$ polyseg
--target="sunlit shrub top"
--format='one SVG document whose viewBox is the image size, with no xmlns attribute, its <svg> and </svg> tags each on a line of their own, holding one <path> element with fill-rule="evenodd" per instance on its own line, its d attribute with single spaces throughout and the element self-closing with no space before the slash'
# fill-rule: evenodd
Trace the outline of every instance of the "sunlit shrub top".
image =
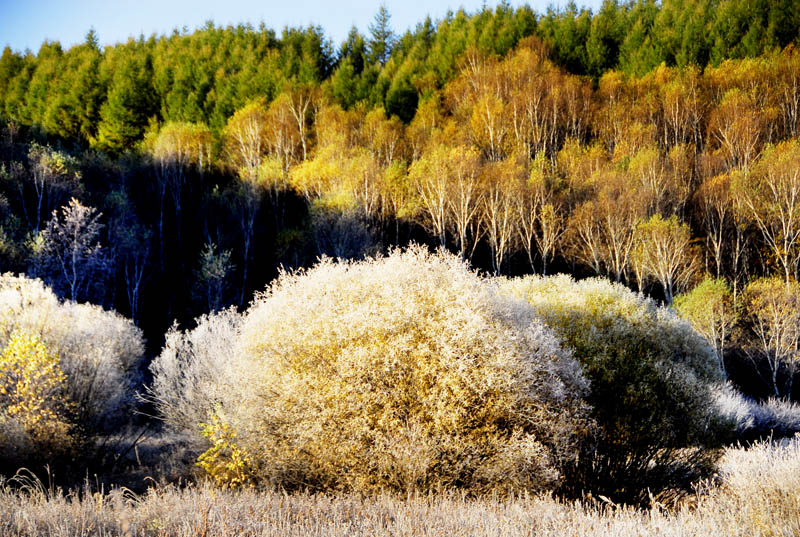
<svg viewBox="0 0 800 537">
<path fill-rule="evenodd" d="M 462 487 L 474 490 L 536 489 L 552 485 L 560 479 L 559 467 L 576 452 L 574 448 L 585 424 L 585 407 L 581 398 L 587 386 L 579 366 L 524 301 L 500 297 L 491 285 L 454 256 L 412 248 L 381 259 L 350 263 L 323 260 L 311 270 L 281 275 L 245 312 L 230 372 L 234 389 L 219 396 L 216 414 L 236 431 L 238 446 L 248 452 L 256 479 L 291 487 L 368 490 L 383 489 L 400 490 Z"/>
</svg>

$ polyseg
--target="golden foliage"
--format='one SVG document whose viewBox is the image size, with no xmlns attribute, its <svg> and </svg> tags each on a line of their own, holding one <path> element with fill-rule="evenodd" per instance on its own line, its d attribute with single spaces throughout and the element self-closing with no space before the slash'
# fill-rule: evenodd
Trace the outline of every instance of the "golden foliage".
<svg viewBox="0 0 800 537">
<path fill-rule="evenodd" d="M 245 451 L 236 445 L 236 433 L 216 412 L 212 417 L 211 422 L 207 424 L 201 424 L 203 437 L 207 438 L 211 443 L 211 447 L 198 457 L 197 465 L 204 470 L 216 485 L 222 488 L 241 488 L 252 484 L 252 476 L 249 468 L 251 463 L 250 458 Z"/>
<path fill-rule="evenodd" d="M 4 350 L 0 355 L 0 430 L 5 429 L 8 421 L 13 421 L 20 425 L 35 448 L 47 455 L 56 451 L 67 450 L 72 443 L 71 432 L 72 426 L 66 417 L 70 406 L 65 397 L 66 377 L 60 366 L 58 355 L 50 352 L 38 336 L 17 329 L 11 336 Z M 10 440 L 1 437 L 0 442 Z"/>
</svg>

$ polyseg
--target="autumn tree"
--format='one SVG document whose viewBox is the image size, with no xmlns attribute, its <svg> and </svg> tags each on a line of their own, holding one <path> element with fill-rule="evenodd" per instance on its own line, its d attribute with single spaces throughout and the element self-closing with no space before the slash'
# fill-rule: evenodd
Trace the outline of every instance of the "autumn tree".
<svg viewBox="0 0 800 537">
<path fill-rule="evenodd" d="M 737 173 L 736 186 L 739 206 L 745 217 L 754 223 L 761 233 L 766 244 L 781 270 L 787 283 L 796 276 L 800 259 L 800 142 L 794 139 L 768 148 L 751 173 Z"/>
<path fill-rule="evenodd" d="M 738 205 L 736 186 L 728 172 L 720 175 L 709 177 L 704 180 L 694 194 L 698 216 L 704 228 L 706 249 L 712 260 L 716 278 L 728 276 L 733 285 L 734 299 L 738 296 L 744 269 L 746 249 L 750 240 L 749 223 Z"/>
<path fill-rule="evenodd" d="M 606 168 L 593 173 L 592 180 L 596 192 L 594 196 L 580 203 L 573 212 L 568 225 L 573 249 L 578 257 L 589 265 L 598 273 L 603 270 L 617 281 L 622 281 L 627 275 L 630 265 L 632 252 L 635 245 L 635 227 L 646 214 L 646 202 L 633 186 L 633 182 L 630 176 L 623 172 Z"/>
<path fill-rule="evenodd" d="M 163 223 L 164 197 L 168 191 L 173 201 L 175 212 L 177 239 L 181 242 L 183 194 L 190 170 L 195 169 L 201 172 L 210 165 L 210 160 L 213 138 L 211 131 L 204 125 L 199 125 L 182 122 L 172 122 L 164 124 L 147 146 L 157 167 L 157 189 L 159 197 L 159 235 L 161 247 L 161 255 L 163 259 Z"/>
<path fill-rule="evenodd" d="M 236 111 L 229 119 L 223 132 L 224 144 L 227 161 L 234 170 L 241 176 L 255 177 L 260 166 L 262 160 L 267 151 L 267 144 L 269 117 L 263 100 L 256 100 Z"/>
<path fill-rule="evenodd" d="M 675 293 L 686 287 L 697 270 L 697 256 L 689 225 L 680 222 L 675 214 L 666 220 L 658 214 L 638 224 L 635 231 L 636 246 L 632 257 L 638 274 L 645 278 L 652 278 L 660 284 L 664 292 L 667 305 L 672 303 Z"/>
<path fill-rule="evenodd" d="M 446 233 L 448 226 L 448 220 L 450 197 L 448 178 L 450 164 L 449 151 L 445 146 L 438 146 L 428 151 L 418 160 L 413 163 L 409 170 L 409 177 L 417 192 L 424 215 L 423 225 L 429 229 L 438 240 L 441 247 L 446 247 Z"/>
<path fill-rule="evenodd" d="M 518 159 L 510 158 L 506 160 L 487 164 L 483 171 L 485 192 L 481 206 L 481 225 L 485 231 L 492 257 L 492 268 L 495 274 L 501 274 L 503 267 L 503 263 L 516 238 L 516 224 L 517 220 L 516 201 L 525 179 L 525 168 Z"/>
<path fill-rule="evenodd" d="M 60 206 L 63 199 L 71 194 L 77 194 L 80 187 L 80 175 L 77 160 L 61 151 L 52 150 L 52 148 L 32 143 L 28 152 L 28 159 L 30 170 L 30 181 L 34 189 L 36 200 L 36 205 L 34 230 L 39 231 L 41 227 L 41 216 Z M 19 183 L 21 188 L 23 183 Z"/>
<path fill-rule="evenodd" d="M 709 129 L 711 138 L 716 141 L 725 156 L 728 168 L 741 167 L 746 170 L 751 166 L 758 157 L 766 140 L 766 125 L 773 119 L 770 114 L 771 110 L 764 110 L 759 108 L 753 95 L 737 88 L 734 88 L 725 93 L 721 101 L 711 114 Z"/>
<path fill-rule="evenodd" d="M 425 222 L 438 238 L 442 246 L 446 246 L 446 233 L 451 230 L 455 237 L 460 254 L 463 259 L 470 259 L 476 243 L 479 238 L 479 219 L 484 192 L 481 186 L 482 179 L 480 157 L 476 150 L 463 146 L 448 147 L 441 143 L 425 152 L 420 159 L 412 164 L 409 170 L 409 177 L 417 192 L 425 217 Z"/>
<path fill-rule="evenodd" d="M 724 279 L 719 278 L 715 279 L 707 278 L 687 293 L 676 296 L 674 300 L 674 306 L 677 312 L 691 323 L 694 328 L 707 340 L 714 350 L 721 370 L 726 375 L 726 369 L 724 361 L 726 346 L 731 337 L 738 318 L 738 313 L 734 303 L 734 298 L 730 287 Z"/>
<path fill-rule="evenodd" d="M 534 160 L 528 180 L 521 185 L 516 197 L 516 213 L 515 223 L 521 244 L 527 255 L 532 270 L 536 272 L 534 261 L 534 250 L 538 251 L 542 264 L 542 273 L 546 275 L 548 262 L 552 257 L 566 229 L 566 221 L 562 212 L 562 204 L 557 195 L 555 182 L 543 151 Z"/>
<path fill-rule="evenodd" d="M 744 306 L 754 341 L 748 349 L 753 360 L 762 360 L 767 366 L 769 373 L 768 381 L 775 397 L 791 398 L 793 379 L 800 363 L 800 284 L 793 280 L 786 282 L 778 277 L 753 280 L 746 288 L 744 294 Z"/>
</svg>

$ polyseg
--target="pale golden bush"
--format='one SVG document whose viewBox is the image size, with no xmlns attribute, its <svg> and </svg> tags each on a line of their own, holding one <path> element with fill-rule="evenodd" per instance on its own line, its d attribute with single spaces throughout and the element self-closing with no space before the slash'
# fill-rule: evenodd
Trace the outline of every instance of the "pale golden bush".
<svg viewBox="0 0 800 537">
<path fill-rule="evenodd" d="M 585 407 L 581 398 L 587 386 L 579 367 L 525 302 L 498 296 L 491 285 L 454 256 L 413 248 L 384 258 L 353 263 L 324 260 L 308 271 L 283 275 L 258 298 L 243 316 L 235 344 L 225 353 L 229 390 L 215 392 L 215 401 L 202 401 L 235 435 L 237 446 L 250 458 L 252 475 L 260 482 L 292 488 L 401 491 L 459 487 L 475 491 L 537 489 L 553 486 L 561 479 L 560 469 L 574 453 L 580 432 L 585 426 Z M 196 370 L 197 355 L 188 352 L 191 342 L 177 352 L 168 347 L 153 367 L 156 378 L 153 393 L 168 421 L 181 424 L 188 412 L 176 407 L 167 387 L 183 383 L 159 376 Z M 174 368 L 172 356 L 181 356 L 186 365 Z M 209 319 L 201 320 L 199 330 L 208 325 Z"/>
<path fill-rule="evenodd" d="M 75 405 L 75 417 L 85 432 L 94 433 L 116 426 L 124 418 L 134 400 L 136 369 L 143 355 L 144 347 L 141 331 L 121 315 L 93 305 L 59 301 L 55 294 L 39 280 L 4 273 L 0 278 L 0 347 L 4 347 L 15 330 L 22 330 L 41 339 L 48 349 L 59 357 L 60 366 L 66 376 L 65 390 L 67 398 Z"/>
</svg>

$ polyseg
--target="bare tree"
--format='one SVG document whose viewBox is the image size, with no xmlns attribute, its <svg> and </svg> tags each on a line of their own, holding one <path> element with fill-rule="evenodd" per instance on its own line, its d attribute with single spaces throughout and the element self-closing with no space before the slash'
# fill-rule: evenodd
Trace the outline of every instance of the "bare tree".
<svg viewBox="0 0 800 537">
<path fill-rule="evenodd" d="M 91 286 L 99 285 L 105 277 L 107 262 L 104 249 L 99 242 L 99 234 L 103 226 L 99 221 L 101 215 L 94 208 L 85 206 L 73 197 L 68 204 L 59 211 L 54 210 L 50 220 L 35 241 L 34 272 L 65 294 L 73 301 L 88 297 Z"/>
</svg>

